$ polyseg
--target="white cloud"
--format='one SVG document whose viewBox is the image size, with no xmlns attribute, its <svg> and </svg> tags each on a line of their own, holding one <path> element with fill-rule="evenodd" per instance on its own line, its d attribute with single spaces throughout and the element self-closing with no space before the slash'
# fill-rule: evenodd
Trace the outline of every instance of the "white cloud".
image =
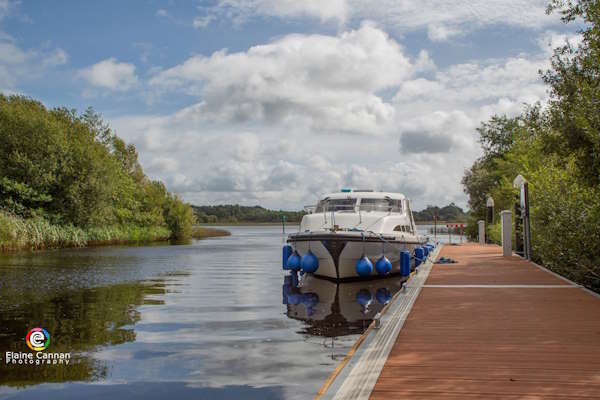
<svg viewBox="0 0 600 400">
<path fill-rule="evenodd" d="M 66 64 L 68 61 L 68 54 L 62 48 L 58 48 L 49 54 L 48 54 L 43 58 L 42 62 L 44 66 L 57 66 Z"/>
<path fill-rule="evenodd" d="M 168 10 L 162 9 L 158 9 L 155 14 L 155 16 L 160 17 L 168 17 L 169 15 L 167 11 Z"/>
<path fill-rule="evenodd" d="M 435 63 L 426 50 L 421 50 L 418 55 L 413 67 L 413 70 L 420 73 L 428 72 L 436 70 L 436 66 Z"/>
<path fill-rule="evenodd" d="M 356 186 L 403 191 L 416 198 L 427 191 L 419 182 L 423 174 L 431 168 L 427 162 L 420 163 L 415 160 L 393 161 L 399 158 L 394 138 L 376 140 L 352 140 L 334 135 L 329 136 L 308 132 L 290 132 L 282 139 L 280 130 L 274 127 L 268 127 L 252 132 L 237 132 L 234 127 L 210 127 L 174 114 L 161 118 L 131 117 L 118 119 L 113 122 L 117 132 L 138 146 L 142 163 L 150 176 L 163 178 L 169 188 L 183 194 L 184 198 L 199 204 L 214 203 L 228 203 L 259 204 L 271 207 L 298 208 L 314 202 L 319 194 L 329 191 L 335 191 L 344 186 Z"/>
<path fill-rule="evenodd" d="M 428 35 L 429 39 L 435 42 L 440 42 L 448 40 L 450 38 L 460 34 L 462 32 L 457 28 L 453 28 L 448 26 L 435 24 L 430 24 L 427 29 L 428 29 Z"/>
<path fill-rule="evenodd" d="M 461 32 L 468 32 L 481 27 L 492 25 L 504 25 L 531 28 L 539 28 L 552 23 L 557 24 L 556 18 L 545 16 L 545 10 L 548 0 L 456 0 L 452 1 L 442 0 L 410 0 L 404 1 L 380 0 L 375 3 L 358 0 L 349 0 L 352 16 L 357 19 L 368 18 L 378 21 L 384 21 L 385 25 L 400 32 L 407 32 L 420 29 L 427 29 L 431 38 L 435 40 L 441 40 L 449 38 Z"/>
<path fill-rule="evenodd" d="M 0 91 L 12 91 L 16 87 L 18 79 L 22 74 L 21 69 L 25 64 L 28 58 L 27 54 L 18 47 L 10 40 L 4 40 L 0 39 Z"/>
<path fill-rule="evenodd" d="M 547 94 L 537 72 L 548 66 L 547 52 L 541 42 L 538 52 L 501 59 L 475 60 L 442 67 L 436 66 L 427 51 L 422 51 L 411 62 L 399 44 L 373 25 L 367 25 L 335 35 L 289 35 L 238 53 L 221 51 L 209 56 L 195 56 L 176 66 L 158 73 L 150 80 L 151 86 L 160 91 L 183 91 L 198 98 L 195 103 L 169 115 L 126 117 L 114 121 L 117 132 L 138 146 L 142 162 L 151 176 L 162 178 L 169 187 L 194 203 L 226 203 L 260 204 L 271 207 L 297 208 L 313 202 L 319 194 L 345 187 L 365 187 L 404 192 L 415 200 L 415 209 L 429 204 L 466 203 L 460 182 L 464 171 L 480 153 L 475 127 L 495 113 L 514 115 L 521 111 L 524 103 L 546 100 Z"/>
<path fill-rule="evenodd" d="M 197 55 L 179 65 L 161 72 L 150 80 L 150 84 L 161 90 L 182 90 L 201 99 L 198 104 L 185 110 L 189 117 L 197 117 L 224 122 L 239 122 L 260 121 L 268 123 L 284 122 L 295 125 L 302 124 L 315 130 L 375 134 L 380 134 L 382 126 L 393 117 L 393 107 L 377 95 L 377 91 L 398 85 L 412 73 L 413 67 L 399 44 L 382 31 L 370 24 L 363 24 L 360 29 L 348 31 L 336 36 L 314 35 L 289 35 L 264 45 L 251 47 L 248 51 L 238 53 L 216 52 L 209 57 Z M 423 66 L 432 64 L 424 52 L 419 59 Z"/>
<path fill-rule="evenodd" d="M 304 1 L 284 0 L 220 0 L 215 7 L 202 10 L 210 15 L 228 18 L 239 24 L 250 18 L 259 16 L 287 18 L 294 17 L 312 17 L 324 22 L 331 21 L 346 25 L 356 23 L 367 19 L 376 21 L 380 25 L 400 33 L 404 33 L 419 30 L 426 30 L 430 39 L 434 41 L 442 41 L 489 25 L 502 25 L 538 29 L 542 27 L 557 23 L 557 19 L 544 15 L 548 0 L 406 0 L 402 1 L 390 0 L 367 1 L 361 0 Z"/>
<path fill-rule="evenodd" d="M 68 55 L 62 48 L 57 48 L 52 50 L 44 49 L 22 49 L 18 44 L 11 36 L 4 34 L 0 31 L 0 92 L 15 93 L 19 93 L 19 84 L 25 81 L 37 79 L 51 71 L 55 67 L 66 64 L 68 60 Z"/>
<path fill-rule="evenodd" d="M 279 17 L 309 17 L 324 21 L 333 20 L 344 21 L 348 10 L 348 5 L 346 0 L 329 0 L 325 1 L 317 0 L 304 0 L 300 1 L 294 0 L 219 0 L 216 6 L 208 10 L 214 15 L 225 16 L 231 18 L 237 23 L 241 23 L 250 18 L 258 16 Z"/>
<path fill-rule="evenodd" d="M 92 85 L 96 87 L 117 91 L 125 91 L 130 89 L 137 84 L 138 79 L 135 73 L 136 66 L 130 63 L 120 63 L 114 58 L 108 58 L 79 71 L 78 75 Z"/>
<path fill-rule="evenodd" d="M 548 31 L 541 35 L 538 40 L 538 44 L 545 52 L 548 58 L 553 54 L 553 50 L 559 47 L 562 47 L 568 44 L 576 48 L 582 41 L 582 35 L 575 33 L 561 33 L 552 31 Z"/>
<path fill-rule="evenodd" d="M 468 146 L 468 141 L 461 143 L 461 139 L 464 138 L 465 133 L 470 137 L 470 133 L 475 129 L 475 121 L 467 115 L 464 111 L 458 110 L 452 110 L 450 111 L 437 111 L 404 120 L 400 124 L 401 135 L 400 138 L 400 151 L 405 154 L 416 153 L 425 153 L 429 154 L 446 153 L 450 153 L 457 149 L 463 149 Z"/>
<path fill-rule="evenodd" d="M 213 21 L 217 18 L 213 15 L 206 15 L 202 16 L 198 16 L 194 18 L 193 23 L 194 28 L 200 29 L 205 28 Z"/>
</svg>

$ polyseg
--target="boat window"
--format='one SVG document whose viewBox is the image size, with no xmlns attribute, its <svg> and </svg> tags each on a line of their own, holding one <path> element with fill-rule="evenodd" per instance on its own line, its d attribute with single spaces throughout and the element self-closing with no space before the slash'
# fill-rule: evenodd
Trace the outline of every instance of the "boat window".
<svg viewBox="0 0 600 400">
<path fill-rule="evenodd" d="M 320 201 L 315 211 L 317 213 L 336 211 L 345 211 L 354 212 L 354 210 L 357 200 L 356 198 L 347 198 L 345 199 L 325 199 Z"/>
<path fill-rule="evenodd" d="M 402 201 L 393 199 L 385 198 L 361 198 L 360 209 L 362 211 L 382 211 L 389 212 L 387 211 L 396 212 L 402 212 Z"/>
<path fill-rule="evenodd" d="M 387 199 L 361 198 L 360 209 L 362 211 L 386 211 L 386 212 L 390 210 L 390 203 Z"/>
<path fill-rule="evenodd" d="M 389 199 L 392 208 L 391 209 L 392 212 L 402 213 L 402 200 L 391 199 L 390 201 Z"/>
</svg>

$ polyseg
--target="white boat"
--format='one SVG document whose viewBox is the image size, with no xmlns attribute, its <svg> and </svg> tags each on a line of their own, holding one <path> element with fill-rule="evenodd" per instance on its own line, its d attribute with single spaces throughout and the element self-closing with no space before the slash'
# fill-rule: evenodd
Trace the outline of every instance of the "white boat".
<svg viewBox="0 0 600 400">
<path fill-rule="evenodd" d="M 314 207 L 307 207 L 308 214 L 303 217 L 298 232 L 289 235 L 287 241 L 303 262 L 306 255 L 314 254 L 317 260 L 313 275 L 336 280 L 345 280 L 375 278 L 384 275 L 396 275 L 401 273 L 400 252 L 404 250 L 413 255 L 415 249 L 423 246 L 427 241 L 426 237 L 418 234 L 408 200 L 403 194 L 395 193 L 343 189 L 340 193 L 325 194 Z M 392 265 L 387 270 L 375 267 L 383 255 Z M 364 264 L 371 264 L 371 270 L 358 267 L 359 260 Z"/>
</svg>

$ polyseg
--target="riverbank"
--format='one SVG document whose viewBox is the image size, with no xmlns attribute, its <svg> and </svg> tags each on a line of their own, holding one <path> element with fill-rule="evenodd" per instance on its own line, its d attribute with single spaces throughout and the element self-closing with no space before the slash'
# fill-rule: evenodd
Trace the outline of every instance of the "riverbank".
<svg viewBox="0 0 600 400">
<path fill-rule="evenodd" d="M 64 226 L 52 224 L 43 218 L 24 219 L 16 216 L 0 212 L 0 252 L 5 252 L 93 246 L 118 245 L 132 245 L 144 243 L 167 241 L 173 237 L 172 232 L 165 226 L 151 226 L 117 225 L 84 229 L 68 225 Z M 192 238 L 198 239 L 232 235 L 228 230 L 204 227 L 195 227 L 192 232 Z"/>
<path fill-rule="evenodd" d="M 171 237 L 171 231 L 165 226 L 151 226 L 117 225 L 105 227 L 95 227 L 84 229 L 69 225 L 55 225 L 41 217 L 28 219 L 0 212 L 0 252 L 6 252 L 28 250 L 93 246 L 121 244 L 132 244 L 145 242 L 166 241 Z"/>
<path fill-rule="evenodd" d="M 231 236 L 231 232 L 223 229 L 213 228 L 209 227 L 195 226 L 192 231 L 192 238 L 197 239 L 201 239 L 213 237 Z"/>
</svg>

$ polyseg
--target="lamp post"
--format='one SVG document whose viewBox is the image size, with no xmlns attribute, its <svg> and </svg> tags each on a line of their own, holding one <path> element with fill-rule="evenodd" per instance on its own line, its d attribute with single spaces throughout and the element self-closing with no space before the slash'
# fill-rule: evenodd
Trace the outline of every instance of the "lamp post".
<svg viewBox="0 0 600 400">
<path fill-rule="evenodd" d="M 486 239 L 486 243 L 489 243 L 489 232 L 487 232 L 488 227 L 494 222 L 494 200 L 489 194 L 486 200 L 486 212 L 485 223 Z"/>
<path fill-rule="evenodd" d="M 487 223 L 489 224 L 493 224 L 494 216 L 494 201 L 492 197 L 488 196 L 486 201 L 487 219 Z"/>
<path fill-rule="evenodd" d="M 529 201 L 528 182 L 522 175 L 518 175 L 513 182 L 513 187 L 520 189 L 520 216 L 515 215 L 515 218 L 521 218 L 523 223 L 523 234 L 524 242 L 523 255 L 527 260 L 531 260 L 531 234 L 530 229 L 529 206 Z"/>
</svg>

